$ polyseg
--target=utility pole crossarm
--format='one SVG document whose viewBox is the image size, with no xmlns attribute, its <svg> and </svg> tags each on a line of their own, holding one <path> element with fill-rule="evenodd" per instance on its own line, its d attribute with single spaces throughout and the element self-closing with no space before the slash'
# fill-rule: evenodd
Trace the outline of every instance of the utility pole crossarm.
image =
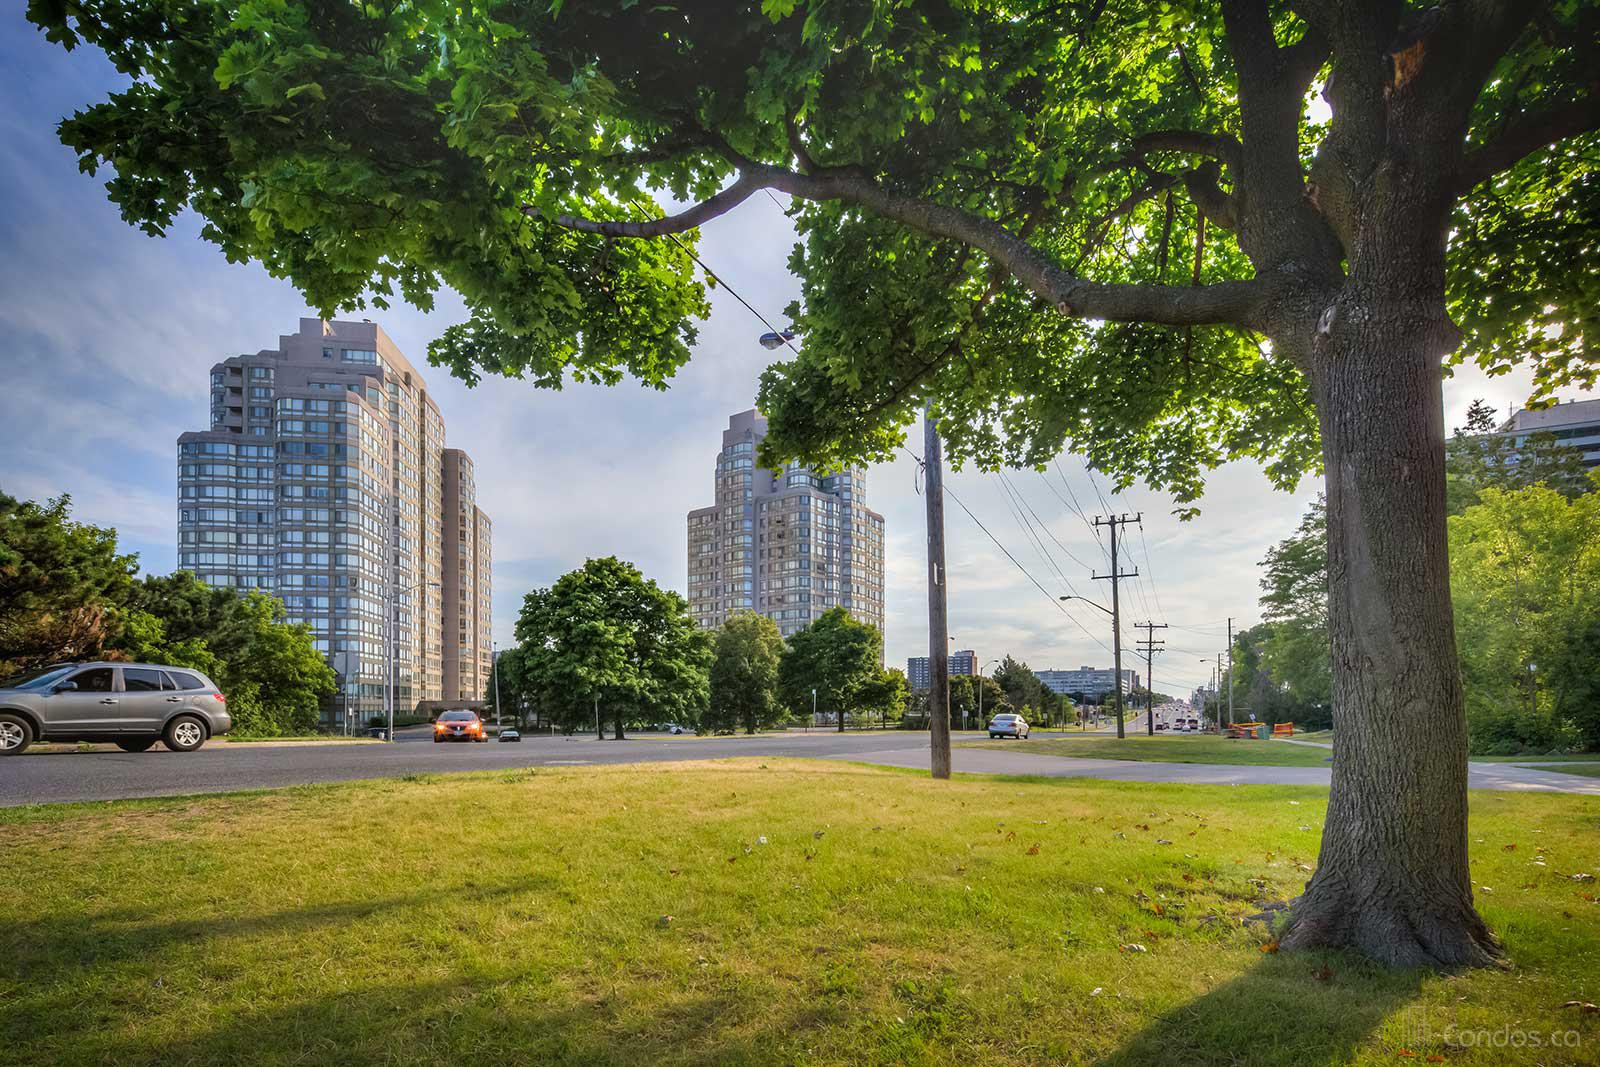
<svg viewBox="0 0 1600 1067">
<path fill-rule="evenodd" d="M 1153 630 L 1167 628 L 1167 624 L 1156 624 L 1151 621 L 1133 624 L 1136 629 L 1146 629 L 1146 637 L 1138 643 L 1138 651 L 1144 652 L 1147 665 L 1146 682 L 1147 734 L 1152 737 L 1154 733 L 1153 712 L 1154 689 L 1152 680 L 1153 668 L 1153 656 L 1164 651 L 1164 640 L 1154 640 Z"/>
</svg>

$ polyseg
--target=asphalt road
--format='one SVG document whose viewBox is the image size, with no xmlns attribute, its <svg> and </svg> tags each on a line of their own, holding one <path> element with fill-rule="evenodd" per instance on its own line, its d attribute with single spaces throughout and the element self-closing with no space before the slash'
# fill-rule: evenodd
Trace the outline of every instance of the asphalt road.
<svg viewBox="0 0 1600 1067">
<path fill-rule="evenodd" d="M 0 761 L 0 807 L 216 792 L 407 775 L 535 766 L 560 766 L 713 759 L 744 756 L 851 759 L 893 766 L 927 768 L 929 760 L 926 736 L 900 732 L 846 733 L 820 731 L 719 738 L 641 734 L 624 741 L 530 736 L 522 743 L 453 744 L 405 743 L 405 738 L 428 739 L 425 727 L 421 732 L 402 732 L 396 744 L 210 744 L 197 753 L 179 755 L 157 747 L 138 755 L 111 750 L 30 753 Z M 1217 765 L 1072 759 L 1001 750 L 957 747 L 953 757 L 956 771 L 1160 782 L 1327 785 L 1329 768 Z M 1600 795 L 1600 780 L 1505 764 L 1472 764 L 1469 785 L 1478 789 L 1575 792 Z"/>
<path fill-rule="evenodd" d="M 287 743 L 209 744 L 196 753 L 175 754 L 158 745 L 144 753 L 128 753 L 101 745 L 90 751 L 31 752 L 0 761 L 0 806 L 193 794 L 406 775 L 522 767 L 716 759 L 734 756 L 779 756 L 864 758 L 873 751 L 906 747 L 908 735 L 819 731 L 712 738 L 643 733 L 622 741 L 526 735 L 522 743 L 431 743 L 431 730 L 397 730 L 397 743 L 305 744 Z"/>
</svg>

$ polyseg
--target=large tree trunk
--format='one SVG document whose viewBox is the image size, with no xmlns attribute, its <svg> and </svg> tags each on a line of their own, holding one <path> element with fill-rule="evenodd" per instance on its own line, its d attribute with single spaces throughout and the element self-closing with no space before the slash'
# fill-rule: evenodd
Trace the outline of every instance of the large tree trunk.
<svg viewBox="0 0 1600 1067">
<path fill-rule="evenodd" d="M 1291 912 L 1292 926 L 1281 942 L 1285 948 L 1346 947 L 1393 966 L 1480 966 L 1498 959 L 1499 947 L 1474 908 L 1468 867 L 1466 727 L 1449 592 L 1444 483 L 1441 358 L 1457 341 L 1445 309 L 1441 205 L 1426 202 L 1427 180 L 1398 166 L 1377 175 L 1346 285 L 1318 324 L 1314 382 L 1326 467 L 1335 752 L 1330 799 L 1317 871 Z"/>
</svg>

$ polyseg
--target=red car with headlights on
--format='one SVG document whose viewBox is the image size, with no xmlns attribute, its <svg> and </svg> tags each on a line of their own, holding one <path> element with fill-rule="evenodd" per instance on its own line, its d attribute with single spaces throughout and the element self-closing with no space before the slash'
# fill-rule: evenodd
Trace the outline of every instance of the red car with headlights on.
<svg viewBox="0 0 1600 1067">
<path fill-rule="evenodd" d="M 454 710 L 441 713 L 435 722 L 434 742 L 439 743 L 451 741 L 487 742 L 488 738 L 483 722 L 475 712 L 468 710 Z"/>
</svg>

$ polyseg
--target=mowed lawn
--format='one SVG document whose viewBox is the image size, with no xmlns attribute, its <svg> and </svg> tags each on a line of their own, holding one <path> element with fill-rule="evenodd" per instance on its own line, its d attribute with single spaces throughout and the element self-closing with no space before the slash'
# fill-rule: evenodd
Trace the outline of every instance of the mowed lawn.
<svg viewBox="0 0 1600 1067">
<path fill-rule="evenodd" d="M 739 761 L 550 769 L 351 784 L 229 796 L 0 811 L 0 864 L 11 906 L 0 929 L 0 1062 L 15 1064 L 821 1064 L 906 1063 L 1315 1064 L 1403 1062 L 1593 1064 L 1600 1052 L 1600 1017 L 1561 1003 L 1600 1000 L 1600 912 L 1594 883 L 1572 878 L 1600 868 L 1600 799 L 1565 795 L 1474 794 L 1472 840 L 1481 909 L 1506 941 L 1514 969 L 1449 976 L 1381 972 L 1347 956 L 1266 953 L 1270 932 L 1241 918 L 1298 891 L 1315 860 L 1327 791 L 1300 787 L 1222 787 L 964 778 L 938 784 L 919 774 L 815 761 Z M 1541 1050 L 1447 1044 L 1449 1034 L 1537 1033 Z"/>
<path fill-rule="evenodd" d="M 1231 739 L 1208 735 L 1173 736 L 1145 734 L 1135 734 L 1130 730 L 1122 740 L 1112 736 L 1031 738 L 1024 742 L 1010 740 L 976 741 L 971 747 L 1000 748 L 1018 752 L 1082 758 L 1182 763 L 1327 767 L 1334 750 L 1326 747 L 1285 743 L 1280 741 Z"/>
</svg>

